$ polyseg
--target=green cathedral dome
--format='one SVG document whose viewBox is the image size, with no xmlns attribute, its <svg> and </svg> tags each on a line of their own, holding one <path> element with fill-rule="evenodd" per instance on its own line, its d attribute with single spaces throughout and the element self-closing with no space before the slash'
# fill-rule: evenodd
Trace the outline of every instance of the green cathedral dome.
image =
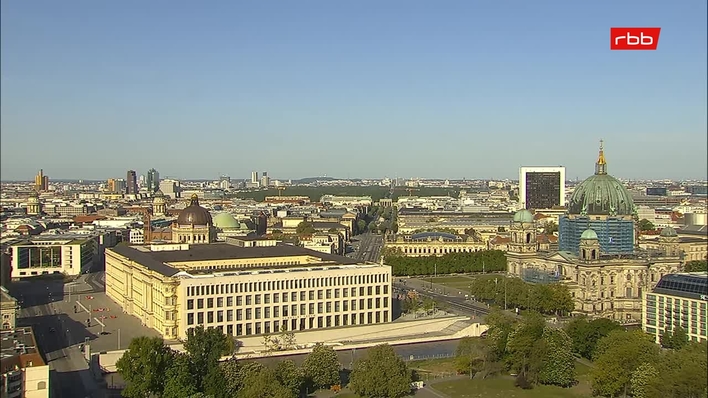
<svg viewBox="0 0 708 398">
<path fill-rule="evenodd" d="M 576 187 L 568 203 L 568 213 L 576 215 L 595 215 L 626 216 L 635 215 L 635 210 L 634 203 L 631 195 L 622 183 L 615 178 L 607 174 L 607 167 L 602 144 L 601 143 L 599 156 L 596 166 L 595 174 L 586 179 Z"/>
</svg>

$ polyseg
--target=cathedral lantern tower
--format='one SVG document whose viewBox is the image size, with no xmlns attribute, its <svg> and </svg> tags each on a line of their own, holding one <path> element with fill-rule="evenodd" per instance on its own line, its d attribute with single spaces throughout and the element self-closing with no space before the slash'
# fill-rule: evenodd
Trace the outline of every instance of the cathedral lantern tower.
<svg viewBox="0 0 708 398">
<path fill-rule="evenodd" d="M 509 244 L 509 251 L 516 253 L 535 253 L 538 248 L 536 234 L 537 234 L 536 225 L 533 214 L 529 211 L 524 209 L 517 212 L 514 216 L 510 228 L 511 240 Z"/>
</svg>

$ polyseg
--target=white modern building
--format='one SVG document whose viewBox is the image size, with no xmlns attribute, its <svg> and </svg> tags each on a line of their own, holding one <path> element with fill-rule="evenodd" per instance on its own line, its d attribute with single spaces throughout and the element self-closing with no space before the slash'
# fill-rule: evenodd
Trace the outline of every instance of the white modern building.
<svg viewBox="0 0 708 398">
<path fill-rule="evenodd" d="M 82 234 L 62 234 L 60 235 L 43 235 L 35 236 L 14 244 L 10 245 L 11 278 L 23 278 L 51 274 L 78 275 L 94 265 L 94 261 L 98 259 L 101 247 L 99 236 Z"/>
<path fill-rule="evenodd" d="M 565 206 L 565 178 L 566 176 L 565 167 L 559 166 L 557 167 L 521 167 L 519 173 L 519 199 L 524 209 L 549 209 L 555 206 Z"/>
</svg>

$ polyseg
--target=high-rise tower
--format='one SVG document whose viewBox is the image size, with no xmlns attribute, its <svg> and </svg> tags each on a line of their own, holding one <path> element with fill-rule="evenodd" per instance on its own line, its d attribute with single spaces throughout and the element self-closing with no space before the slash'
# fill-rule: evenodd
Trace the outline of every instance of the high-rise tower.
<svg viewBox="0 0 708 398">
<path fill-rule="evenodd" d="M 136 172 L 133 170 L 128 170 L 127 172 L 126 185 L 126 193 L 129 194 L 137 194 L 138 190 L 137 185 L 137 179 Z"/>
<path fill-rule="evenodd" d="M 160 180 L 159 173 L 156 169 L 152 168 L 147 172 L 146 181 L 146 185 L 148 192 L 156 192 L 160 187 Z"/>
</svg>

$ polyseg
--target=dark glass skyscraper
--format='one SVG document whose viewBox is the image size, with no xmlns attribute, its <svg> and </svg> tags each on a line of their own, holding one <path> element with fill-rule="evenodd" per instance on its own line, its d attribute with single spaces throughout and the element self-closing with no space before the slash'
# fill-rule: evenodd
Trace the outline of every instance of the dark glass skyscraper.
<svg viewBox="0 0 708 398">
<path fill-rule="evenodd" d="M 133 170 L 128 170 L 127 172 L 126 185 L 126 193 L 129 194 L 137 194 L 138 190 L 137 185 L 137 181 L 136 172 Z"/>
</svg>

